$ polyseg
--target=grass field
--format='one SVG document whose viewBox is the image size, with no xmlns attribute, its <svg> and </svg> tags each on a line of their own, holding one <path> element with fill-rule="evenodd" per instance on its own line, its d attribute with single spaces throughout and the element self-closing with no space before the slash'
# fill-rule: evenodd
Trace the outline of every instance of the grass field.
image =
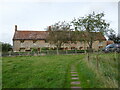
<svg viewBox="0 0 120 90">
<path fill-rule="evenodd" d="M 117 73 L 118 69 L 117 61 L 119 60 L 116 60 L 112 57 L 115 55 L 111 54 L 113 55 L 99 55 L 99 67 L 97 70 L 96 65 L 96 60 L 95 56 L 97 55 L 91 55 L 89 63 L 87 60 L 86 55 L 82 54 L 80 55 L 60 55 L 42 56 L 31 56 L 7 57 L 3 57 L 2 66 L 2 87 L 5 88 L 69 88 L 71 87 L 70 82 L 72 81 L 70 78 L 70 69 L 71 65 L 75 65 L 78 72 L 79 72 L 79 76 L 81 83 L 80 87 L 85 88 L 106 88 L 104 87 L 110 88 L 108 87 L 114 88 L 118 87 L 117 81 L 118 83 L 118 76 L 117 78 L 118 72 Z"/>
</svg>

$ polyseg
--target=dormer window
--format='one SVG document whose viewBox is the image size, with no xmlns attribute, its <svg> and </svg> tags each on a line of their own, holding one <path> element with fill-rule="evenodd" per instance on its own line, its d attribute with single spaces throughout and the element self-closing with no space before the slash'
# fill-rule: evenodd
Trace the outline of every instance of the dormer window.
<svg viewBox="0 0 120 90">
<path fill-rule="evenodd" d="M 21 43 L 24 43 L 24 40 L 20 40 Z"/>
<path fill-rule="evenodd" d="M 36 43 L 37 40 L 33 40 L 33 43 Z"/>
<path fill-rule="evenodd" d="M 99 42 L 98 46 L 103 46 L 103 42 Z"/>
</svg>

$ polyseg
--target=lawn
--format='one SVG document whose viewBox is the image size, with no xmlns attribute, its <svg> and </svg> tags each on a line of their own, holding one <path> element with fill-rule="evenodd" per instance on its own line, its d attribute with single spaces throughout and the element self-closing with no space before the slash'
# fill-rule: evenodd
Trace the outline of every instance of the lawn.
<svg viewBox="0 0 120 90">
<path fill-rule="evenodd" d="M 117 60 L 116 60 L 112 58 L 113 56 L 107 54 L 105 59 L 105 55 L 99 55 L 100 60 L 99 64 L 100 64 L 98 69 L 96 69 L 96 62 L 95 55 L 91 55 L 91 61 L 88 62 L 86 58 L 86 55 L 82 54 L 80 55 L 60 55 L 42 56 L 27 56 L 9 57 L 3 57 L 2 60 L 2 87 L 5 88 L 69 88 L 71 87 L 70 82 L 72 81 L 70 78 L 70 69 L 73 64 L 76 66 L 76 70 L 79 72 L 79 76 L 81 83 L 80 87 L 85 88 L 94 88 L 98 87 L 99 88 L 110 87 L 114 88 L 118 86 L 116 82 L 118 81 L 117 74 L 118 67 L 117 66 Z M 110 56 L 111 58 L 111 60 L 110 60 L 106 58 Z M 111 86 L 109 86 L 109 84 L 114 84 Z M 109 76 L 110 78 L 110 79 L 108 78 Z"/>
<path fill-rule="evenodd" d="M 36 88 L 61 88 L 65 87 L 66 83 L 66 75 L 69 68 L 69 65 L 76 61 L 78 61 L 83 56 L 73 55 L 62 55 L 56 56 L 52 55 L 54 56 L 35 56 L 17 57 L 3 57 L 3 84 L 3 88 Z"/>
</svg>

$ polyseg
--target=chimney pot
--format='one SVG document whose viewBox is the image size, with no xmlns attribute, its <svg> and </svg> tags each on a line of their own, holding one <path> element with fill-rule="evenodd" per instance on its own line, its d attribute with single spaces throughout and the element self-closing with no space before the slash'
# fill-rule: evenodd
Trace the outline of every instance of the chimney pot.
<svg viewBox="0 0 120 90">
<path fill-rule="evenodd" d="M 49 31 L 51 31 L 51 26 L 48 27 Z"/>
<path fill-rule="evenodd" d="M 15 25 L 15 31 L 17 31 L 17 25 Z"/>
</svg>

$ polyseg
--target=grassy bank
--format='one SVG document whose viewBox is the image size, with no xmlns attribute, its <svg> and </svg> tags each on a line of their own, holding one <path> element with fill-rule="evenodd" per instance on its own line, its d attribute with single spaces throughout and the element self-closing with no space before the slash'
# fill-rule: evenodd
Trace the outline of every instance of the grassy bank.
<svg viewBox="0 0 120 90">
<path fill-rule="evenodd" d="M 118 62 L 119 61 L 118 56 L 120 55 L 116 54 L 116 56 L 114 53 L 110 53 L 108 54 L 90 54 L 90 58 L 89 62 L 87 59 L 87 55 L 82 61 L 81 60 L 77 66 L 78 72 L 79 70 L 79 75 L 81 82 L 81 86 L 84 88 L 118 88 Z"/>
</svg>

